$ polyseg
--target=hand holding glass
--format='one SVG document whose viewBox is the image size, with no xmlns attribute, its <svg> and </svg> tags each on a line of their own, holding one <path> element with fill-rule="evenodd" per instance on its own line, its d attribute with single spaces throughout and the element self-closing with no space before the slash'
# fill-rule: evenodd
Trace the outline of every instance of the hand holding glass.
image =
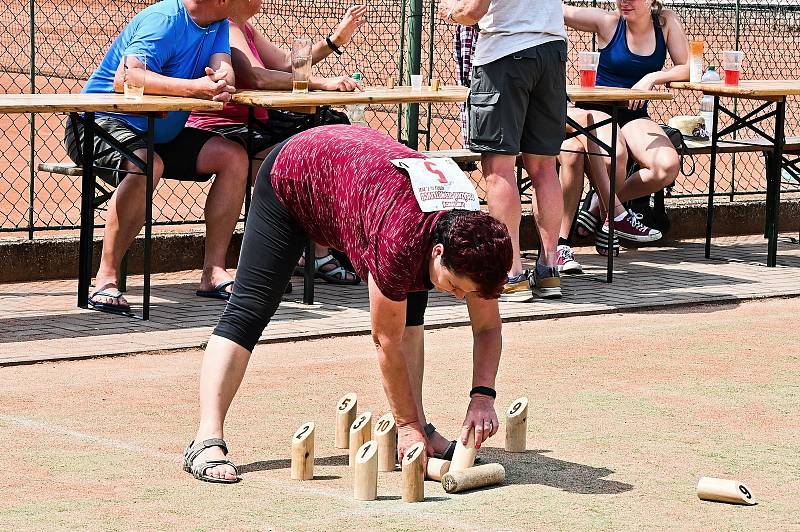
<svg viewBox="0 0 800 532">
<path fill-rule="evenodd" d="M 128 99 L 137 100 L 141 100 L 144 94 L 144 90 L 146 73 L 146 57 L 142 55 L 127 54 L 123 56 L 123 73 L 124 97 Z"/>
<path fill-rule="evenodd" d="M 580 76 L 580 86 L 584 88 L 592 88 L 596 86 L 596 72 L 598 67 L 600 55 L 600 52 L 584 51 L 578 52 L 578 61 Z"/>
<path fill-rule="evenodd" d="M 293 91 L 295 93 L 304 93 L 308 92 L 308 88 L 312 61 L 312 41 L 308 38 L 303 37 L 299 38 L 295 38 L 292 45 L 291 56 Z"/>
</svg>

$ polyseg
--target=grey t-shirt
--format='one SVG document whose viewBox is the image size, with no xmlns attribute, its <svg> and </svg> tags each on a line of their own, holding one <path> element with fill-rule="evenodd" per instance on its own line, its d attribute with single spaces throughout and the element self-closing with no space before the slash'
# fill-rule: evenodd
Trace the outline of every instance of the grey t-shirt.
<svg viewBox="0 0 800 532">
<path fill-rule="evenodd" d="M 519 51 L 556 40 L 568 40 L 563 22 L 562 0 L 492 0 L 486 13 L 479 22 L 480 35 L 477 42 L 473 65 L 478 67 Z"/>
</svg>

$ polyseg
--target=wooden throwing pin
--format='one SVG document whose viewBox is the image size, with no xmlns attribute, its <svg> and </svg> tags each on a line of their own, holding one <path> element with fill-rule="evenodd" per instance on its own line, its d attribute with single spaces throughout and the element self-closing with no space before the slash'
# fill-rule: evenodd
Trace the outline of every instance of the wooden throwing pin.
<svg viewBox="0 0 800 532">
<path fill-rule="evenodd" d="M 505 479 L 505 468 L 500 464 L 492 463 L 473 467 L 463 470 L 454 472 L 452 469 L 442 477 L 442 486 L 447 493 L 455 493 L 502 483 Z"/>
<path fill-rule="evenodd" d="M 378 471 L 383 472 L 390 472 L 396 470 L 397 456 L 397 429 L 395 421 L 391 413 L 387 413 L 378 419 L 374 431 L 374 437 L 377 442 L 378 448 Z"/>
<path fill-rule="evenodd" d="M 377 441 L 370 440 L 358 448 L 356 455 L 353 479 L 354 485 L 354 497 L 356 500 L 369 501 L 377 499 L 378 459 L 378 451 L 379 447 Z"/>
<path fill-rule="evenodd" d="M 474 427 L 469 434 L 468 441 L 466 446 L 462 444 L 460 437 L 457 441 L 456 447 L 454 451 L 449 471 L 451 472 L 464 470 L 473 466 L 477 452 L 475 445 L 475 438 Z"/>
<path fill-rule="evenodd" d="M 353 466 L 355 463 L 356 452 L 363 444 L 370 440 L 372 431 L 371 412 L 364 412 L 357 417 L 350 427 L 349 434 L 349 465 Z"/>
<path fill-rule="evenodd" d="M 291 480 L 312 480 L 314 475 L 315 447 L 315 425 L 312 421 L 304 424 L 294 433 L 291 444 Z"/>
<path fill-rule="evenodd" d="M 439 459 L 440 458 L 429 457 L 427 462 L 426 473 L 426 478 L 435 481 L 441 481 L 442 477 L 448 472 L 451 465 L 450 461 Z"/>
<path fill-rule="evenodd" d="M 528 413 L 528 399 L 524 396 L 513 401 L 507 412 L 506 421 L 506 429 L 505 450 L 509 452 L 526 452 L 527 417 Z"/>
<path fill-rule="evenodd" d="M 403 457 L 402 466 L 403 492 L 402 498 L 404 502 L 420 502 L 424 500 L 424 476 L 423 463 L 425 450 L 425 446 L 423 442 L 418 442 L 408 449 Z"/>
<path fill-rule="evenodd" d="M 349 445 L 349 430 L 356 417 L 357 409 L 357 397 L 356 393 L 351 392 L 342 397 L 337 404 L 335 432 L 335 447 L 341 449 L 347 449 Z"/>
<path fill-rule="evenodd" d="M 743 483 L 733 480 L 723 479 L 708 477 L 701 477 L 697 485 L 697 495 L 702 500 L 730 503 L 732 504 L 753 505 L 757 504 L 752 492 Z"/>
</svg>

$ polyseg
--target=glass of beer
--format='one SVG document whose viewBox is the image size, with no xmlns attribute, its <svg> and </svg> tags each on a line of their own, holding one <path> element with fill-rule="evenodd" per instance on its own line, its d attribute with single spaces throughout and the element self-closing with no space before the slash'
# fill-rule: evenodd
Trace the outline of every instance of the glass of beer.
<svg viewBox="0 0 800 532">
<path fill-rule="evenodd" d="M 578 61 L 580 77 L 580 86 L 584 88 L 592 88 L 596 86 L 596 75 L 599 62 L 600 54 L 599 52 L 587 51 L 582 51 L 578 53 Z"/>
<path fill-rule="evenodd" d="M 139 100 L 143 99 L 146 73 L 146 56 L 135 54 L 127 54 L 123 56 L 123 64 L 124 96 L 126 99 Z"/>
<path fill-rule="evenodd" d="M 723 51 L 723 57 L 724 81 L 725 85 L 734 86 L 739 85 L 742 61 L 744 56 L 744 52 L 731 50 Z"/>
<path fill-rule="evenodd" d="M 291 51 L 292 79 L 293 85 L 292 89 L 294 93 L 304 93 L 308 92 L 308 87 L 311 70 L 312 58 L 312 42 L 309 38 L 303 37 L 294 38 Z"/>
</svg>

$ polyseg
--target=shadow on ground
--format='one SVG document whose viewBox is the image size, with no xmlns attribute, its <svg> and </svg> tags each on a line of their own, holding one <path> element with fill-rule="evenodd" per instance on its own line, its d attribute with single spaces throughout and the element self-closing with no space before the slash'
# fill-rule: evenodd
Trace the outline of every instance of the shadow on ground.
<svg viewBox="0 0 800 532">
<path fill-rule="evenodd" d="M 552 458 L 545 455 L 550 450 L 529 450 L 522 453 L 511 453 L 499 448 L 481 447 L 481 456 L 485 463 L 493 462 L 502 464 L 506 470 L 506 484 L 522 485 L 527 484 L 535 484 L 547 486 L 578 494 L 616 494 L 633 490 L 632 484 L 609 480 L 603 478 L 615 472 L 613 470 L 585 465 Z"/>
<path fill-rule="evenodd" d="M 291 466 L 291 459 L 277 459 L 275 460 L 259 461 L 239 466 L 238 469 L 241 474 L 262 471 L 282 469 L 289 469 Z M 334 456 L 315 458 L 314 464 L 320 466 L 344 466 L 348 465 L 348 455 L 336 455 Z M 337 479 L 341 477 L 329 475 L 330 476 L 315 476 L 315 480 L 328 480 Z"/>
</svg>

